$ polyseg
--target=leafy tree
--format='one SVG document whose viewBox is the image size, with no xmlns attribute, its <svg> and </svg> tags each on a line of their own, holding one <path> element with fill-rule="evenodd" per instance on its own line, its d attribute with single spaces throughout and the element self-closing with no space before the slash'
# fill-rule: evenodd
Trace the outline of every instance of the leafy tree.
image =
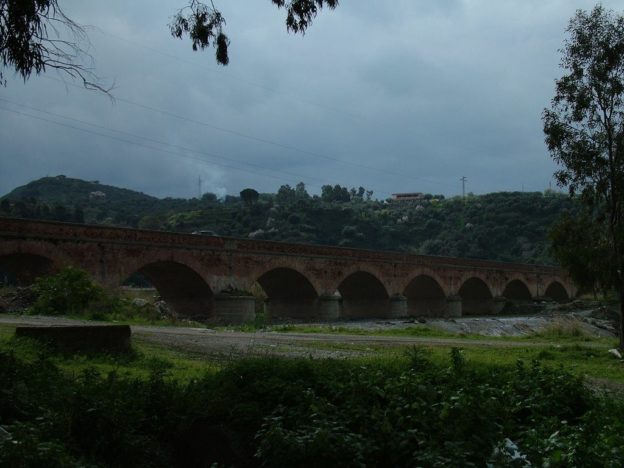
<svg viewBox="0 0 624 468">
<path fill-rule="evenodd" d="M 333 201 L 333 187 L 330 185 L 323 185 L 321 188 L 321 199 L 324 201 L 329 202 Z"/>
<path fill-rule="evenodd" d="M 54 206 L 54 219 L 60 221 L 69 221 L 70 217 L 67 210 L 65 206 L 59 204 Z"/>
<path fill-rule="evenodd" d="M 64 14 L 58 0 L 0 0 L 0 59 L 4 67 L 12 69 L 26 81 L 33 72 L 39 74 L 50 68 L 65 72 L 73 78 L 81 80 L 86 88 L 99 90 L 107 93 L 111 90 L 99 84 L 97 77 L 83 62 L 92 59 L 87 50 L 88 38 L 84 29 Z M 197 0 L 191 0 L 188 4 L 177 12 L 169 26 L 172 36 L 179 38 L 188 35 L 192 41 L 193 50 L 204 49 L 211 45 L 215 47 L 217 63 L 224 65 L 229 63 L 228 49 L 229 39 L 222 30 L 226 22 L 224 17 L 211 1 L 209 5 Z M 338 4 L 338 0 L 271 0 L 273 4 L 286 10 L 286 27 L 289 32 L 304 34 L 314 18 L 323 7 L 334 9 Z M 0 71 L 0 82 L 6 86 L 4 75 Z"/>
<path fill-rule="evenodd" d="M 0 0 L 0 57 L 3 66 L 11 68 L 26 81 L 34 71 L 37 75 L 49 68 L 57 69 L 83 81 L 85 87 L 104 90 L 96 81 L 95 76 L 81 61 L 89 55 L 80 44 L 87 39 L 84 29 L 65 15 L 56 0 Z M 6 86 L 6 80 L 0 70 L 0 82 Z M 59 30 L 63 30 L 64 36 L 59 35 Z"/>
<path fill-rule="evenodd" d="M 556 93 L 551 103 L 551 108 L 544 111 L 543 119 L 547 145 L 552 157 L 562 167 L 554 174 L 560 186 L 568 186 L 571 195 L 579 194 L 604 233 L 610 255 L 605 260 L 604 267 L 610 278 L 610 285 L 620 294 L 621 312 L 624 318 L 624 36 L 624 17 L 607 10 L 598 4 L 590 13 L 579 9 L 570 21 L 567 31 L 569 35 L 562 50 L 561 68 L 566 72 L 556 83 Z M 620 348 L 624 349 L 624 320 L 620 320 Z"/>
<path fill-rule="evenodd" d="M 190 4 L 181 9 L 175 16 L 170 26 L 171 34 L 175 37 L 180 38 L 187 33 L 192 40 L 192 47 L 194 51 L 213 45 L 216 50 L 216 62 L 226 66 L 229 62 L 228 51 L 229 39 L 223 32 L 223 27 L 225 24 L 225 19 L 219 11 L 212 5 L 207 5 L 196 0 L 191 0 Z"/>
<path fill-rule="evenodd" d="M 306 190 L 305 185 L 303 182 L 299 182 L 295 187 L 295 191 L 297 199 L 309 199 L 310 197 Z"/>
<path fill-rule="evenodd" d="M 351 199 L 351 195 L 347 187 L 343 187 L 337 184 L 338 185 L 335 185 L 333 190 L 334 194 L 334 199 L 332 200 L 339 202 L 349 202 Z"/>
<path fill-rule="evenodd" d="M 296 201 L 296 191 L 287 184 L 280 186 L 276 195 L 276 199 L 277 203 L 284 205 L 290 205 Z"/>
<path fill-rule="evenodd" d="M 240 196 L 243 202 L 248 206 L 250 206 L 254 204 L 258 201 L 259 197 L 259 193 L 255 190 L 250 188 L 245 188 L 247 189 L 243 189 L 240 193 Z"/>
<path fill-rule="evenodd" d="M 84 223 L 85 221 L 83 208 L 78 205 L 75 205 L 74 207 L 73 220 L 74 222 L 79 223 Z"/>
<path fill-rule="evenodd" d="M 605 265 L 609 264 L 609 250 L 602 221 L 593 219 L 591 213 L 586 212 L 573 217 L 566 215 L 553 226 L 549 234 L 552 244 L 552 250 L 554 255 L 566 268 L 575 282 L 583 290 L 595 293 L 599 290 L 605 291 L 612 287 L 609 273 L 605 269 Z"/>
<path fill-rule="evenodd" d="M 146 215 L 141 218 L 138 223 L 138 227 L 142 229 L 159 229 L 162 227 L 163 223 L 161 218 L 157 216 L 153 215 Z"/>
<path fill-rule="evenodd" d="M 343 187 L 337 184 L 332 187 L 331 185 L 325 185 L 321 187 L 321 197 L 324 201 L 329 202 L 349 202 L 351 199 L 351 193 L 347 187 Z"/>
</svg>

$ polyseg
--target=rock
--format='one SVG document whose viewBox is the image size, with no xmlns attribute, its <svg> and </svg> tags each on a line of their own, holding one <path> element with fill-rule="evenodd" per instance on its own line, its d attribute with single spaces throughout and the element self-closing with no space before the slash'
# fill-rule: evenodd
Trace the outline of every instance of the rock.
<svg viewBox="0 0 624 468">
<path fill-rule="evenodd" d="M 156 310 L 162 319 L 170 319 L 175 320 L 179 319 L 178 315 L 175 311 L 171 310 L 165 301 L 159 300 L 161 301 L 156 301 L 153 305 Z"/>
<path fill-rule="evenodd" d="M 517 466 L 528 467 L 532 466 L 531 462 L 527 459 L 527 456 L 521 452 L 519 448 L 513 441 L 508 438 L 506 438 L 496 446 L 492 454 L 493 459 L 506 466 Z M 492 467 L 498 464 L 487 463 L 487 468 Z"/>
<path fill-rule="evenodd" d="M 32 287 L 18 287 L 4 293 L 2 297 L 0 297 L 0 312 L 21 312 L 33 305 L 37 299 L 37 294 Z"/>
<path fill-rule="evenodd" d="M 615 357 L 619 359 L 622 359 L 622 356 L 618 349 L 613 348 L 615 349 L 609 349 L 608 352 Z"/>
<path fill-rule="evenodd" d="M 596 308 L 591 311 L 590 316 L 595 319 L 608 320 L 615 323 L 619 323 L 619 312 L 609 307 L 605 306 L 600 307 Z"/>
<path fill-rule="evenodd" d="M 574 311 L 586 309 L 590 308 L 596 304 L 587 301 L 579 300 L 575 300 L 570 302 L 560 304 L 556 304 L 551 307 L 551 311 L 563 312 Z"/>
<path fill-rule="evenodd" d="M 132 301 L 132 305 L 136 306 L 137 307 L 142 308 L 148 305 L 149 303 L 147 300 L 139 298 L 134 298 Z"/>
</svg>

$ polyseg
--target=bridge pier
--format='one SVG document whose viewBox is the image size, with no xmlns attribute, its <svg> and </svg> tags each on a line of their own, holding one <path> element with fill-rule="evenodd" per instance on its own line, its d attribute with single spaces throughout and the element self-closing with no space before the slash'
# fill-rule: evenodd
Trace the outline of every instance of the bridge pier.
<svg viewBox="0 0 624 468">
<path fill-rule="evenodd" d="M 321 295 L 317 300 L 317 316 L 320 321 L 335 321 L 340 319 L 341 313 L 341 299 L 339 296 L 331 295 Z"/>
<path fill-rule="evenodd" d="M 446 315 L 447 301 L 444 296 L 440 298 L 419 298 L 413 299 L 407 298 L 407 316 L 412 317 L 426 317 L 431 318 L 438 317 L 442 317 Z"/>
<path fill-rule="evenodd" d="M 495 296 L 491 301 L 490 309 L 490 313 L 496 315 L 500 314 L 504 309 L 507 303 L 507 299 L 505 297 L 501 296 Z"/>
<path fill-rule="evenodd" d="M 255 317 L 255 298 L 252 296 L 240 296 L 224 294 L 216 294 L 214 297 L 214 304 L 213 313 L 207 322 L 218 324 L 237 325 L 254 322 Z"/>
<path fill-rule="evenodd" d="M 444 316 L 450 318 L 457 318 L 462 316 L 462 300 L 461 296 L 455 295 L 451 295 L 446 298 L 446 304 Z"/>
<path fill-rule="evenodd" d="M 407 298 L 402 295 L 398 294 L 393 296 L 389 299 L 390 303 L 389 305 L 387 318 L 391 319 L 395 319 L 407 317 L 408 313 L 408 309 Z"/>
</svg>

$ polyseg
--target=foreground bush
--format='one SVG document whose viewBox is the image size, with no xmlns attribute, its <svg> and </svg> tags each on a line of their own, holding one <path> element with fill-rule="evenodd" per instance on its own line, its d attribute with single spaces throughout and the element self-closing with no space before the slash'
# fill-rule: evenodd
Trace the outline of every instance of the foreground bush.
<svg viewBox="0 0 624 468">
<path fill-rule="evenodd" d="M 44 359 L 29 364 L 8 353 L 0 354 L 0 423 L 11 435 L 0 443 L 0 466 L 209 466 L 213 462 L 223 466 L 406 466 L 525 466 L 528 461 L 535 466 L 621 466 L 624 461 L 624 402 L 590 394 L 581 381 L 560 370 L 549 370 L 538 364 L 519 364 L 513 369 L 476 368 L 465 362 L 460 351 L 454 349 L 448 366 L 436 366 L 416 349 L 406 361 L 382 365 L 326 360 L 321 361 L 268 358 L 242 360 L 203 378 L 183 384 L 167 376 L 163 366 L 156 366 L 148 379 L 122 377 L 114 373 L 102 376 L 90 370 L 76 378 L 66 376 Z"/>
<path fill-rule="evenodd" d="M 157 318 L 153 307 L 141 307 L 134 304 L 131 300 L 112 293 L 106 290 L 94 282 L 85 271 L 71 267 L 67 267 L 53 275 L 38 278 L 32 288 L 37 299 L 29 310 L 32 314 L 45 315 L 61 315 L 80 316 L 91 319 L 102 320 L 148 320 L 152 321 Z"/>
<path fill-rule="evenodd" d="M 33 287 L 38 297 L 32 308 L 32 313 L 51 315 L 72 314 L 81 314 L 93 304 L 105 299 L 105 293 L 103 289 L 92 282 L 86 272 L 72 267 L 66 267 L 55 275 L 38 278 Z"/>
</svg>

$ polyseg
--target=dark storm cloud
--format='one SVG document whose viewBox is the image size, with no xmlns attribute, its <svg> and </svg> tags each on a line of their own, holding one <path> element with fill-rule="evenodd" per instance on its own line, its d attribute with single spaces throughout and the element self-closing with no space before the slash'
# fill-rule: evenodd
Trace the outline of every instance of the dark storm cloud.
<svg viewBox="0 0 624 468">
<path fill-rule="evenodd" d="M 216 66 L 212 50 L 192 54 L 189 43 L 169 37 L 166 25 L 179 2 L 84 2 L 61 0 L 69 16 L 94 27 L 89 31 L 98 73 L 106 82 L 115 83 L 116 104 L 104 96 L 61 83 L 53 72 L 23 83 L 15 77 L 0 92 L 1 101 L 0 122 L 0 193 L 44 175 L 62 174 L 123 186 L 161 196 L 195 196 L 201 177 L 203 190 L 233 194 L 248 186 L 263 191 L 274 191 L 282 184 L 304 181 L 313 192 L 325 183 L 364 186 L 384 197 L 395 191 L 420 190 L 451 195 L 460 192 L 459 177 L 468 176 L 468 189 L 477 193 L 499 190 L 542 190 L 548 186 L 554 167 L 544 147 L 539 114 L 552 95 L 564 30 L 576 8 L 592 8 L 590 1 L 460 1 L 342 1 L 337 10 L 322 12 L 304 38 L 286 34 L 283 14 L 265 0 L 250 2 L 217 2 L 228 21 L 231 64 L 226 69 Z M 604 6 L 622 9 L 623 2 L 610 1 Z M 127 102 L 164 110 L 166 114 Z M 176 147 L 159 145 L 158 140 Z"/>
</svg>

